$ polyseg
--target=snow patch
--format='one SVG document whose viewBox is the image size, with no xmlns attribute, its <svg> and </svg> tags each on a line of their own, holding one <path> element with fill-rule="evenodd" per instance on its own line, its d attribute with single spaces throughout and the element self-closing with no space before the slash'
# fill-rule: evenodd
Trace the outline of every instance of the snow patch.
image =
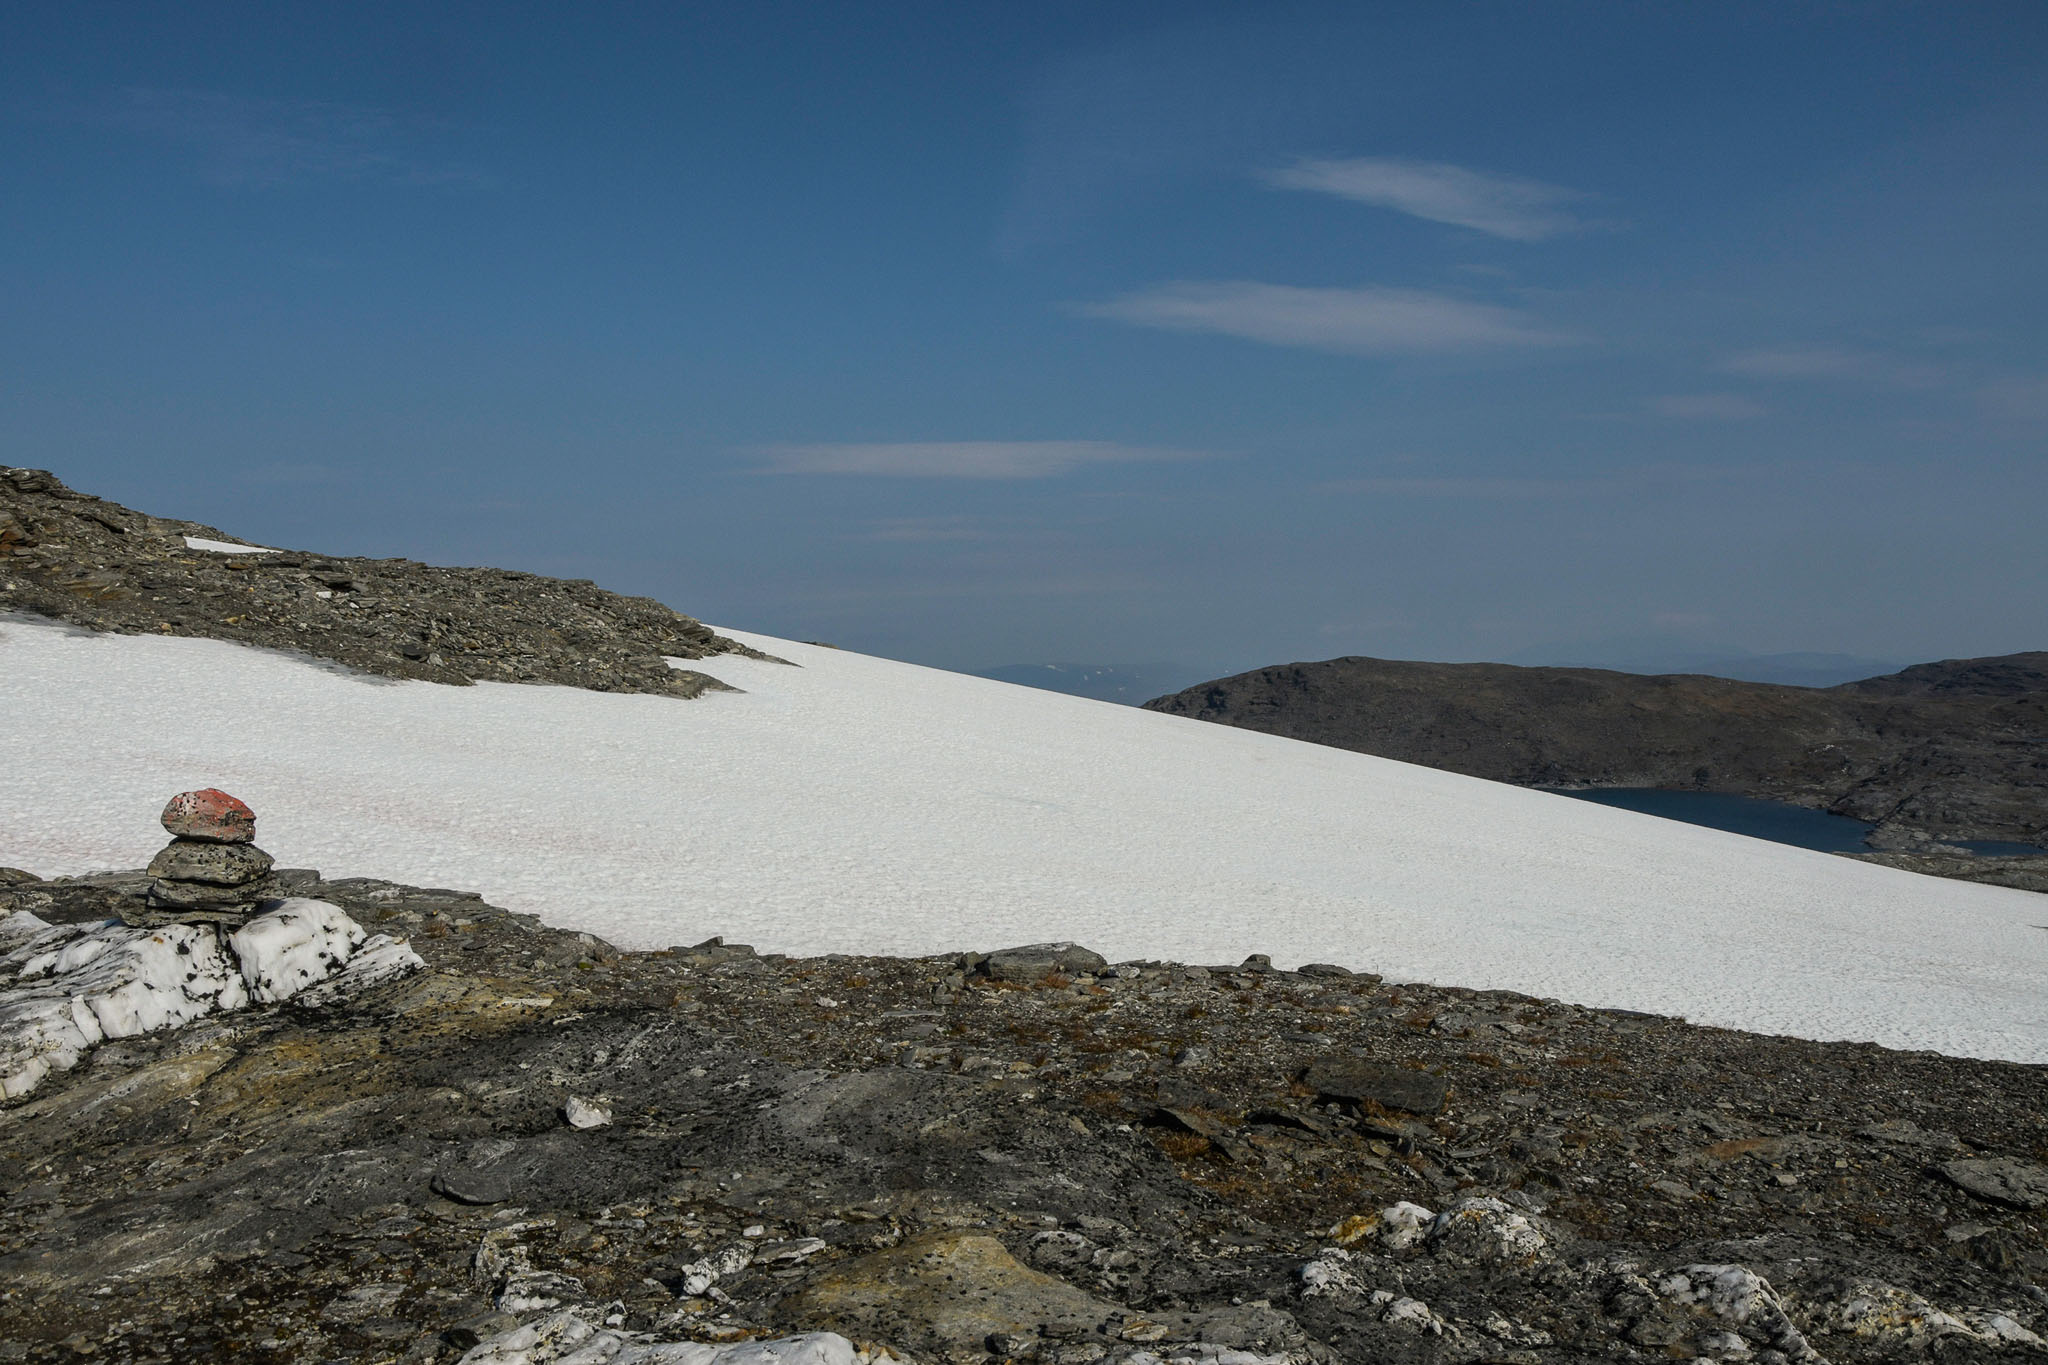
<svg viewBox="0 0 2048 1365">
<path fill-rule="evenodd" d="M 720 933 L 779 952 L 923 954 L 1070 938 L 1112 959 L 1335 961 L 1386 975 L 1680 1016 L 1709 1025 L 2035 1063 L 2048 1061 L 2048 973 L 2037 894 L 1932 878 L 1321 746 L 745 633 L 737 637 L 801 667 L 720 655 L 690 665 L 744 690 L 692 700 L 493 683 L 461 688 L 357 677 L 286 654 L 209 640 L 76 633 L 48 622 L 8 618 L 0 663 L 0 862 L 60 875 L 134 863 L 134 817 L 204 772 L 262 810 L 269 848 L 290 866 L 477 890 L 494 903 L 633 948 L 660 948 Z"/>
<path fill-rule="evenodd" d="M 185 545 L 190 549 L 223 554 L 271 554 L 280 553 L 278 549 L 228 542 L 190 535 L 183 537 Z"/>
</svg>

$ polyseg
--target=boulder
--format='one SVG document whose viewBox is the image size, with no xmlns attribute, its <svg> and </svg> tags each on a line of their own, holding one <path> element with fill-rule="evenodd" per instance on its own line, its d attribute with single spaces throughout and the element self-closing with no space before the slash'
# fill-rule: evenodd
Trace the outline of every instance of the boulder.
<svg viewBox="0 0 2048 1365">
<path fill-rule="evenodd" d="M 180 793 L 172 798 L 162 812 L 161 821 L 166 831 L 179 838 L 221 844 L 239 844 L 253 842 L 255 817 L 251 808 L 237 798 L 217 789 L 208 788 Z"/>
<path fill-rule="evenodd" d="M 1001 949 L 991 953 L 979 965 L 979 970 L 990 979 L 1024 983 L 1036 982 L 1056 973 L 1070 976 L 1084 973 L 1093 974 L 1106 970 L 1109 964 L 1101 955 L 1070 942 L 1055 942 Z"/>
</svg>

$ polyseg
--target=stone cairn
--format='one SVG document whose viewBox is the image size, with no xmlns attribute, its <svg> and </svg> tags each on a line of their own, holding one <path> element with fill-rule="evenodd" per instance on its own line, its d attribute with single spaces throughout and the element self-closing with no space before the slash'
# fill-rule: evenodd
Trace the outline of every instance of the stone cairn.
<svg viewBox="0 0 2048 1365">
<path fill-rule="evenodd" d="M 273 857 L 254 845 L 255 814 L 245 803 L 219 789 L 187 791 L 172 798 L 161 815 L 162 825 L 174 838 L 148 865 L 147 872 L 154 878 L 145 895 L 148 923 L 209 922 L 239 926 L 263 901 L 277 894 L 271 873 Z"/>
</svg>

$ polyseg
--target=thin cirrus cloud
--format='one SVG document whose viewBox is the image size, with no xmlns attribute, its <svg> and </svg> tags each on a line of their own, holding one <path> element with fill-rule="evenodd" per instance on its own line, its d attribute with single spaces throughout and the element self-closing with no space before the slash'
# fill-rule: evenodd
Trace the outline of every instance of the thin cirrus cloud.
<svg viewBox="0 0 2048 1365">
<path fill-rule="evenodd" d="M 214 91 L 136 87 L 117 92 L 82 113 L 83 120 L 185 147 L 195 156 L 201 177 L 217 185 L 275 186 L 337 180 L 476 187 L 491 183 L 486 175 L 438 156 L 424 145 L 445 128 L 437 122 L 378 108 L 326 101 L 255 98 Z"/>
<path fill-rule="evenodd" d="M 1646 400 L 1646 406 L 1654 415 L 1683 420 L 1734 421 L 1755 419 L 1767 415 L 1768 408 L 1744 395 L 1727 393 L 1662 394 Z"/>
<path fill-rule="evenodd" d="M 806 444 L 769 446 L 759 452 L 764 461 L 755 470 L 767 474 L 999 480 L 1045 479 L 1095 465 L 1207 458 L 1204 452 L 1108 442 L 1104 441 L 1008 441 Z"/>
<path fill-rule="evenodd" d="M 1579 340 L 1516 310 L 1420 290 L 1376 287 L 1310 288 L 1245 281 L 1167 283 L 1104 302 L 1076 306 L 1083 315 L 1168 330 L 1219 334 L 1269 344 L 1361 355 L 1421 354 L 1566 345 Z"/>
<path fill-rule="evenodd" d="M 1515 501 L 1571 498 L 1616 492 L 1624 485 L 1621 480 L 1600 477 L 1564 478 L 1494 477 L 1451 476 L 1447 477 L 1401 477 L 1367 476 L 1326 482 L 1319 486 L 1327 492 L 1371 494 L 1378 496 L 1495 501 Z"/>
<path fill-rule="evenodd" d="M 1477 171 L 1446 163 L 1370 157 L 1345 159 L 1300 159 L 1290 166 L 1266 172 L 1264 179 L 1274 187 L 1327 193 L 1365 204 L 1392 209 L 1418 218 L 1465 227 L 1507 240 L 1535 241 L 1604 226 L 1579 216 L 1571 207 L 1590 198 L 1581 192 L 1526 178 Z"/>
<path fill-rule="evenodd" d="M 1742 352 L 1722 362 L 1723 371 L 1749 378 L 1778 381 L 1820 380 L 1857 382 L 1886 388 L 1923 389 L 1939 387 L 1947 377 L 1942 369 L 1933 365 L 1902 360 L 1881 353 L 1838 347 L 1763 349 Z"/>
</svg>

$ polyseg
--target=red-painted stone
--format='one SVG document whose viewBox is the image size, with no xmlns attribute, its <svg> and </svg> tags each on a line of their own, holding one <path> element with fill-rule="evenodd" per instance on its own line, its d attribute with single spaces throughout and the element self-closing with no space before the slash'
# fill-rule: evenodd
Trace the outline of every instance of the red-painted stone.
<svg viewBox="0 0 2048 1365">
<path fill-rule="evenodd" d="M 251 808 L 236 798 L 216 788 L 182 792 L 171 799 L 162 813 L 161 821 L 165 829 L 175 836 L 215 843 L 247 843 L 253 841 L 255 816 Z"/>
</svg>

